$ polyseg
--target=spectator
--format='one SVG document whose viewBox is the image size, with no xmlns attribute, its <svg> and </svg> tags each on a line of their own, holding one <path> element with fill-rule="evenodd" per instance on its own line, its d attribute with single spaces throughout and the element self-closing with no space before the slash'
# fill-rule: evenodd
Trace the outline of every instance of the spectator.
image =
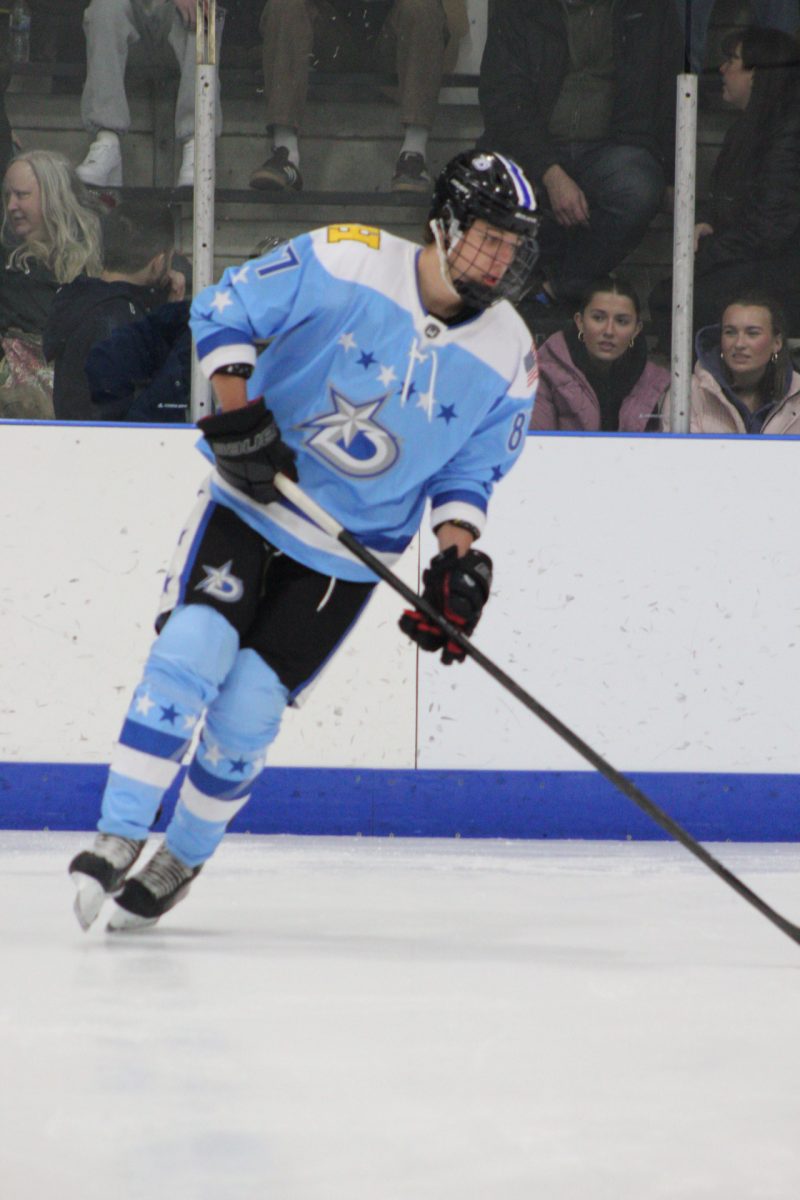
<svg viewBox="0 0 800 1200">
<path fill-rule="evenodd" d="M 106 340 L 119 327 L 138 321 L 154 308 L 169 300 L 183 300 L 185 280 L 171 270 L 174 245 L 173 220 L 169 209 L 166 205 L 122 203 L 111 211 L 103 220 L 103 269 L 99 278 L 80 277 L 58 291 L 44 332 L 44 352 L 47 359 L 54 362 L 54 411 L 57 419 L 66 420 L 120 419 L 120 413 L 110 405 L 98 406 L 92 401 L 86 370 L 87 358 L 92 347 Z"/>
<path fill-rule="evenodd" d="M 88 355 L 85 368 L 92 402 L 102 419 L 130 422 L 185 422 L 190 399 L 192 342 L 188 323 L 190 307 L 189 301 L 167 303 L 149 313 L 142 319 L 115 329 L 108 339 L 94 345 Z"/>
<path fill-rule="evenodd" d="M 773 293 L 787 312 L 790 330 L 800 328 L 800 48 L 794 39 L 779 31 L 753 27 L 729 35 L 723 44 L 726 57 L 720 69 L 723 81 L 723 98 L 739 112 L 728 131 L 710 179 L 709 194 L 697 210 L 694 303 L 694 329 L 715 323 L 724 304 L 737 289 L 757 287 Z M 671 279 L 657 285 L 650 297 L 650 314 L 662 348 L 668 347 L 671 321 Z"/>
<path fill-rule="evenodd" d="M 660 205 L 674 165 L 675 76 L 682 64 L 682 42 L 674 8 L 662 0 L 529 0 L 490 0 L 487 41 L 481 67 L 479 97 L 486 129 L 480 142 L 513 156 L 541 189 L 544 215 L 541 243 L 545 282 L 534 303 L 520 309 L 529 319 L 552 312 L 555 300 L 573 305 L 593 279 L 607 274 L 636 246 Z"/>
<path fill-rule="evenodd" d="M 754 25 L 778 29 L 793 35 L 800 25 L 800 0 L 749 0 Z M 689 60 L 692 72 L 698 73 L 702 71 L 705 61 L 707 34 L 710 19 L 714 6 L 714 0 L 691 0 L 689 39 Z M 687 7 L 687 0 L 676 0 L 681 27 L 685 30 Z"/>
<path fill-rule="evenodd" d="M 367 2 L 356 5 L 350 0 L 267 0 L 261 18 L 268 130 L 271 134 L 271 155 L 251 174 L 250 187 L 266 190 L 302 188 L 298 140 L 307 95 L 309 68 L 313 54 L 316 63 L 360 70 L 367 55 L 384 69 L 396 70 L 399 80 L 400 115 L 405 134 L 391 183 L 392 191 L 430 194 L 432 183 L 426 160 L 428 134 L 433 123 L 443 71 L 454 62 L 459 40 L 468 29 L 465 0 L 392 0 L 387 17 L 385 5 Z"/>
<path fill-rule="evenodd" d="M 642 330 L 639 297 L 627 282 L 609 277 L 590 285 L 572 322 L 549 338 L 538 351 L 539 385 L 531 423 L 532 430 L 550 430 L 643 432 L 658 409 L 669 384 L 669 371 L 648 362 L 647 345 Z"/>
<path fill-rule="evenodd" d="M 722 312 L 721 323 L 700 330 L 696 339 L 697 359 L 691 385 L 690 432 L 724 434 L 800 434 L 800 376 L 793 369 L 785 339 L 786 323 L 780 305 L 766 294 L 756 291 L 743 291 L 735 295 Z M 670 428 L 670 401 L 667 393 L 661 416 L 662 429 Z"/>
<path fill-rule="evenodd" d="M 150 313 L 143 319 L 116 329 L 109 339 L 94 345 L 86 361 L 86 374 L 93 404 L 99 408 L 104 419 L 131 422 L 182 422 L 187 419 L 191 392 L 192 341 L 188 326 L 189 302 L 166 304 Z M 250 258 L 261 258 L 287 240 L 279 235 L 264 235 L 250 253 Z M 187 291 L 191 290 L 187 276 Z"/>
<path fill-rule="evenodd" d="M 100 218 L 71 166 L 63 156 L 38 149 L 14 158 L 4 174 L 2 240 L 7 252 L 4 272 L 0 273 L 0 342 L 4 356 L 0 365 L 0 417 L 52 418 L 52 370 L 47 364 L 42 351 L 42 334 L 58 288 L 83 274 L 97 274 L 101 269 Z"/>
<path fill-rule="evenodd" d="M 196 0 L 92 0 L 84 14 L 87 61 L 87 72 L 81 107 L 84 126 L 95 135 L 85 159 L 76 169 L 83 182 L 96 187 L 122 186 L 123 176 L 120 137 L 130 128 L 130 113 L 125 90 L 125 70 L 130 46 L 142 40 L 151 47 L 168 42 L 178 61 L 180 74 L 175 116 L 175 137 L 182 146 L 182 159 L 176 181 L 177 187 L 194 186 L 194 133 L 196 46 L 195 42 Z M 221 128 L 221 112 L 217 93 L 217 133 Z"/>
</svg>

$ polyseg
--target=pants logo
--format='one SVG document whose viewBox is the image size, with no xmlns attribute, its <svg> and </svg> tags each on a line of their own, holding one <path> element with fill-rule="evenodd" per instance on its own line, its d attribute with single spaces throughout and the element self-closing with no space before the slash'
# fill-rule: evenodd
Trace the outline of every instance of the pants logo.
<svg viewBox="0 0 800 1200">
<path fill-rule="evenodd" d="M 224 603 L 235 603 L 242 597 L 244 590 L 242 581 L 231 573 L 232 559 L 225 564 L 218 568 L 203 564 L 202 568 L 206 574 L 206 578 L 197 584 L 195 588 Z"/>
</svg>

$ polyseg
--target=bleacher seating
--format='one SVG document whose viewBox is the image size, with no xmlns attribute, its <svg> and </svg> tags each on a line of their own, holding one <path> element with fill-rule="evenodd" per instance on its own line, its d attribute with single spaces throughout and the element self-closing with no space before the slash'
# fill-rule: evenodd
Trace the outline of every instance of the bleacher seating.
<svg viewBox="0 0 800 1200">
<path fill-rule="evenodd" d="M 427 206 L 388 191 L 389 182 L 400 139 L 397 110 L 389 96 L 391 80 L 369 73 L 358 75 L 317 74 L 313 78 L 301 148 L 305 191 L 288 195 L 256 192 L 246 186 L 251 169 L 264 158 L 267 146 L 263 120 L 263 85 L 252 47 L 240 54 L 230 42 L 224 45 L 221 68 L 224 127 L 217 154 L 216 265 L 219 269 L 242 258 L 268 233 L 288 235 L 343 217 L 381 226 L 410 237 L 419 237 Z M 128 89 L 134 123 L 123 144 L 126 190 L 154 189 L 175 205 L 180 249 L 191 252 L 192 234 L 191 192 L 172 189 L 177 157 L 172 134 L 176 73 L 168 51 L 162 60 L 147 63 L 134 51 L 130 61 Z M 80 121 L 80 94 L 85 70 L 82 61 L 38 61 L 16 69 L 6 99 L 11 124 L 25 148 L 43 147 L 59 150 L 78 163 L 89 143 Z M 448 76 L 429 145 L 429 163 L 435 171 L 456 151 L 474 142 L 482 127 L 474 75 Z M 740 0 L 718 0 L 710 40 L 709 65 L 701 87 L 705 99 L 699 124 L 698 179 L 702 189 L 730 118 L 715 99 L 718 92 L 714 77 L 720 37 L 724 31 L 747 20 L 747 10 Z M 671 216 L 660 213 L 625 268 L 645 298 L 656 281 L 669 272 L 672 246 Z"/>
</svg>

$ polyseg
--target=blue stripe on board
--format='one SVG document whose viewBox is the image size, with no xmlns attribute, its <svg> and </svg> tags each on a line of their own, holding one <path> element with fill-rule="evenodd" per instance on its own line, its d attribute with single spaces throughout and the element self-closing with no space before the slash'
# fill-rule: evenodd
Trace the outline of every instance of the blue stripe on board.
<svg viewBox="0 0 800 1200">
<path fill-rule="evenodd" d="M 286 768 L 270 768 L 256 784 L 251 801 L 239 813 L 230 827 L 237 832 L 342 835 L 450 836 L 515 838 L 664 839 L 666 835 L 600 776 L 590 772 L 423 771 Z M 635 773 L 630 777 L 654 800 L 700 841 L 800 841 L 800 775 L 776 775 Z M 93 829 L 107 768 L 94 764 L 0 763 L 0 827 L 18 829 Z M 178 781 L 169 792 L 165 809 L 170 814 Z"/>
</svg>

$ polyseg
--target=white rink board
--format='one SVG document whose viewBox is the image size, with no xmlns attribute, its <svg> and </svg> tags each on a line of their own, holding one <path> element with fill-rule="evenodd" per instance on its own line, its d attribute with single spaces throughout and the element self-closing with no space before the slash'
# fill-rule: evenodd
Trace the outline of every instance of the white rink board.
<svg viewBox="0 0 800 1200">
<path fill-rule="evenodd" d="M 107 763 L 149 646 L 164 576 L 182 526 L 209 466 L 196 449 L 197 430 L 177 428 L 29 425 L 6 423 L 0 441 L 3 502 L 0 517 L 0 548 L 6 568 L 0 580 L 0 622 L 5 650 L 0 661 L 0 761 Z M 339 767 L 361 762 L 388 769 L 412 764 L 414 749 L 415 656 L 409 643 L 395 632 L 400 602 L 380 588 L 357 627 L 298 712 L 289 711 L 270 755 L 271 764 Z M 401 568 L 415 586 L 418 572 L 417 552 L 411 548 Z"/>
<path fill-rule="evenodd" d="M 789 518 L 799 499 L 797 439 L 530 436 L 521 462 L 495 492 L 484 546 L 495 561 L 495 592 L 474 638 L 478 645 L 543 704 L 618 767 L 627 771 L 797 773 L 800 762 L 800 549 Z M 586 769 L 585 761 L 473 664 L 441 672 L 429 656 L 420 656 L 420 767 L 525 770 Z M 423 562 L 434 548 L 429 534 L 422 539 Z"/>
<path fill-rule="evenodd" d="M 529 438 L 523 459 L 494 495 L 485 546 L 496 562 L 496 589 L 475 641 L 539 699 L 623 770 L 798 773 L 800 554 L 786 519 L 797 488 L 796 440 L 537 436 Z M 175 539 L 206 469 L 193 430 L 5 423 L 0 448 L 2 477 L 0 613 L 4 650 L 0 663 L 0 761 L 106 763 L 152 635 L 152 618 Z M 560 770 L 584 767 L 583 761 L 472 664 L 443 670 L 433 656 L 420 657 L 419 750 L 416 760 L 416 655 L 395 628 L 403 602 L 382 586 L 360 625 L 299 714 L 289 713 L 270 761 L 283 766 Z M 418 564 L 415 546 L 403 560 L 403 578 L 416 585 Z M 424 534 L 424 560 L 432 550 L 431 534 Z"/>
</svg>

